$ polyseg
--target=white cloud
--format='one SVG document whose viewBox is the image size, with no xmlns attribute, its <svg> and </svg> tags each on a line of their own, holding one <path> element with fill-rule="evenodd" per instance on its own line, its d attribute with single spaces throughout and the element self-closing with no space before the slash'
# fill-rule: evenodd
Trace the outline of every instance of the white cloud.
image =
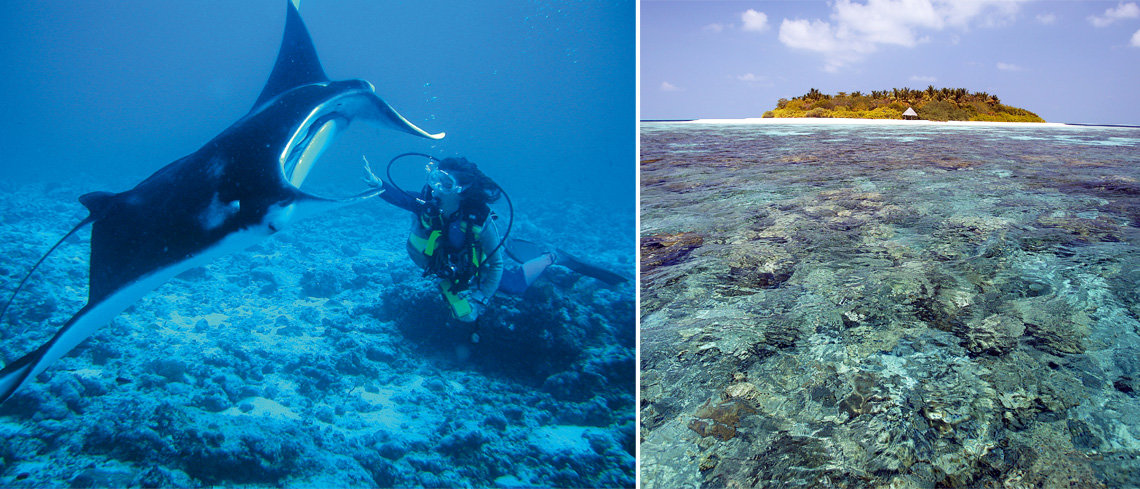
<svg viewBox="0 0 1140 489">
<path fill-rule="evenodd" d="M 793 48 L 819 52 L 825 55 L 825 70 L 833 73 L 843 66 L 860 59 L 866 54 L 874 51 L 874 45 L 864 42 L 846 42 L 844 32 L 835 32 L 830 23 L 819 20 L 810 21 L 801 19 L 793 20 L 784 19 L 781 24 L 778 37 L 783 44 Z"/>
<path fill-rule="evenodd" d="M 675 85 L 667 81 L 663 81 L 660 86 L 660 90 L 666 92 L 675 92 L 682 91 L 682 89 Z"/>
<path fill-rule="evenodd" d="M 1140 47 L 1140 30 L 1139 30 L 1135 32 L 1131 38 L 1131 43 L 1130 41 L 1131 46 L 1136 47 Z"/>
<path fill-rule="evenodd" d="M 825 52 L 834 52 L 839 50 L 839 44 L 833 32 L 829 23 L 819 20 L 811 21 L 799 19 L 795 20 L 784 19 L 781 24 L 779 32 L 779 40 L 790 47 L 794 48 Z"/>
<path fill-rule="evenodd" d="M 845 30 L 850 32 L 849 36 L 874 44 L 885 44 L 911 47 L 917 44 L 915 28 L 941 29 L 948 19 L 935 11 L 933 3 L 926 0 L 869 0 L 867 4 L 854 3 L 848 0 L 839 0 L 835 5 L 832 17 L 836 22 L 840 33 Z"/>
<path fill-rule="evenodd" d="M 926 76 L 912 75 L 909 79 L 911 81 L 927 83 L 932 84 L 936 82 L 937 80 L 934 76 Z"/>
<path fill-rule="evenodd" d="M 1017 65 L 1002 62 L 998 62 L 996 65 L 997 69 L 1004 71 L 1009 71 L 1014 72 L 1023 70 L 1023 68 Z"/>
<path fill-rule="evenodd" d="M 1088 19 L 1095 27 L 1104 27 L 1109 25 L 1118 20 L 1140 18 L 1140 6 L 1133 2 L 1126 3 L 1120 2 L 1116 8 L 1108 8 L 1102 16 L 1089 16 Z"/>
<path fill-rule="evenodd" d="M 965 30 L 974 25 L 990 26 L 999 25 L 1013 18 L 1019 7 L 1019 0 L 866 0 L 865 4 L 854 0 L 835 0 L 829 20 L 784 19 L 780 25 L 779 40 L 789 47 L 819 52 L 825 57 L 825 70 L 833 71 L 860 60 L 883 46 L 898 46 L 910 48 L 930 40 L 928 33 L 949 28 Z"/>
<path fill-rule="evenodd" d="M 734 77 L 739 81 L 746 83 L 749 87 L 767 87 L 769 88 L 774 86 L 774 84 L 770 77 L 762 75 L 757 75 L 753 73 L 748 73 Z"/>
<path fill-rule="evenodd" d="M 1055 23 L 1057 19 L 1056 15 L 1051 13 L 1047 13 L 1043 14 L 1038 14 L 1036 17 L 1037 22 L 1044 25 L 1051 25 Z"/>
<path fill-rule="evenodd" d="M 741 29 L 748 31 L 762 32 L 768 30 L 768 19 L 766 14 L 752 9 L 750 9 L 742 13 L 741 17 L 743 24 Z"/>
<path fill-rule="evenodd" d="M 710 24 L 703 27 L 703 30 L 708 32 L 719 33 L 725 30 L 725 24 L 715 23 L 714 24 Z"/>
</svg>

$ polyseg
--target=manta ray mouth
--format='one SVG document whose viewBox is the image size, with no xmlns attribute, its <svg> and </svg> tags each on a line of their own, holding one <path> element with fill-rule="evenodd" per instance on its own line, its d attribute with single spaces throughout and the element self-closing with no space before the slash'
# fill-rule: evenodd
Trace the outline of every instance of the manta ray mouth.
<svg viewBox="0 0 1140 489">
<path fill-rule="evenodd" d="M 280 167 L 284 181 L 300 190 L 322 156 L 342 132 L 348 128 L 349 124 L 356 115 L 368 111 L 369 96 L 375 97 L 371 90 L 361 89 L 344 93 L 317 106 L 305 117 L 285 146 L 280 157 Z"/>
<path fill-rule="evenodd" d="M 339 133 L 343 131 L 348 124 L 348 120 L 336 114 L 329 114 L 318 118 L 312 123 L 303 128 L 299 133 L 304 135 L 302 139 L 293 145 L 291 140 L 292 150 L 285 153 L 289 156 L 282 161 L 282 171 L 285 178 L 293 187 L 300 188 L 322 155 L 328 148 Z"/>
</svg>

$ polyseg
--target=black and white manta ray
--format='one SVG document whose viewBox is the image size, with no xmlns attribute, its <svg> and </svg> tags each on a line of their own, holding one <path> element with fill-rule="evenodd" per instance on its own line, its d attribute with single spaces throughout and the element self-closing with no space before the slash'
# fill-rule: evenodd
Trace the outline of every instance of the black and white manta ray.
<svg viewBox="0 0 1140 489">
<path fill-rule="evenodd" d="M 323 150 L 353 119 L 371 120 L 402 132 L 433 139 L 443 138 L 443 133 L 430 134 L 412 124 L 376 95 L 373 86 L 365 80 L 330 81 L 324 73 L 311 40 L 293 1 L 289 0 L 283 40 L 272 73 L 250 112 L 195 152 L 164 167 L 130 190 L 121 193 L 93 192 L 78 198 L 90 214 L 63 238 L 92 223 L 88 303 L 71 318 L 49 342 L 0 369 L 0 403 L 137 300 L 183 271 L 208 263 L 218 257 L 256 244 L 295 220 L 314 213 L 374 197 L 381 192 L 377 188 L 347 199 L 325 199 L 308 194 L 298 189 Z M 34 267 L 33 271 L 64 239 L 59 240 Z"/>
</svg>

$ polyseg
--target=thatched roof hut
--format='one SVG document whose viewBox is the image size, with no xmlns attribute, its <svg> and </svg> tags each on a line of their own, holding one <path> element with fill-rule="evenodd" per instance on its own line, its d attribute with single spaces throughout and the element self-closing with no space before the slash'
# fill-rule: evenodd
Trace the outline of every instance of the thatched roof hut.
<svg viewBox="0 0 1140 489">
<path fill-rule="evenodd" d="M 903 114 L 903 118 L 907 120 L 917 120 L 919 119 L 918 115 L 913 108 L 909 107 Z"/>
</svg>

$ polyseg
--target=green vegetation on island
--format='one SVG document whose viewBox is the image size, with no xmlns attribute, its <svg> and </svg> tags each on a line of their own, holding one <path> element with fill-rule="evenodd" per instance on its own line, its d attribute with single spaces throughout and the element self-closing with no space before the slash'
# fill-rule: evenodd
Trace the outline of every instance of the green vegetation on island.
<svg viewBox="0 0 1140 489">
<path fill-rule="evenodd" d="M 940 121 L 1039 122 L 1046 122 L 1041 117 L 1027 110 L 1002 104 L 997 96 L 982 92 L 971 92 L 963 88 L 937 88 L 929 86 L 924 90 L 915 90 L 908 88 L 896 88 L 889 91 L 873 91 L 868 94 L 860 92 L 840 92 L 836 95 L 825 94 L 814 88 L 806 94 L 789 100 L 780 98 L 775 109 L 763 113 L 763 118 L 791 118 L 796 117 L 888 119 L 904 119 L 904 112 L 910 107 L 917 115 L 917 119 Z"/>
</svg>

